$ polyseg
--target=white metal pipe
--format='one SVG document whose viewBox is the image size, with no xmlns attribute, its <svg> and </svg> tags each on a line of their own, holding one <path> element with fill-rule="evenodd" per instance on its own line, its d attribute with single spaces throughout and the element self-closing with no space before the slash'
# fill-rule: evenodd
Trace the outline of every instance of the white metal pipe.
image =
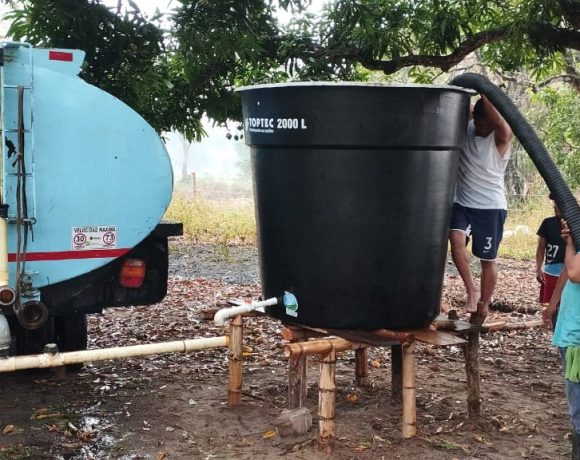
<svg viewBox="0 0 580 460">
<path fill-rule="evenodd" d="M 0 372 L 7 372 L 27 369 L 56 367 L 87 362 L 161 354 L 177 352 L 197 351 L 210 348 L 229 346 L 229 338 L 225 336 L 204 338 L 129 346 L 125 347 L 115 347 L 102 349 L 84 350 L 52 354 L 48 353 L 10 357 L 0 360 Z"/>
<path fill-rule="evenodd" d="M 0 353 L 6 350 L 8 350 L 11 344 L 11 335 L 10 330 L 7 319 L 0 310 Z"/>
<path fill-rule="evenodd" d="M 262 301 L 253 302 L 250 304 L 246 304 L 222 309 L 218 310 L 214 316 L 214 324 L 218 326 L 224 325 L 227 319 L 242 314 L 253 311 L 258 310 L 263 312 L 265 307 L 270 306 L 276 305 L 278 302 L 277 298 L 273 297 Z"/>
<path fill-rule="evenodd" d="M 9 284 L 8 265 L 8 254 L 7 231 L 7 222 L 5 218 L 0 218 L 0 286 L 6 286 Z"/>
</svg>

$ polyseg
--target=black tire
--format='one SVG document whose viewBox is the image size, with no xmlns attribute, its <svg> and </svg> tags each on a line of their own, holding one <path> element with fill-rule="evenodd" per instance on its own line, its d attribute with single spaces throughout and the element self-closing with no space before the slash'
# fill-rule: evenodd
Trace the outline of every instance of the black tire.
<svg viewBox="0 0 580 460">
<path fill-rule="evenodd" d="M 54 322 L 55 341 L 58 346 L 60 352 L 75 351 L 87 349 L 88 339 L 88 335 L 87 318 L 86 314 L 74 312 L 67 315 L 55 317 Z M 83 363 L 66 365 L 68 371 L 77 372 L 83 368 Z"/>
</svg>

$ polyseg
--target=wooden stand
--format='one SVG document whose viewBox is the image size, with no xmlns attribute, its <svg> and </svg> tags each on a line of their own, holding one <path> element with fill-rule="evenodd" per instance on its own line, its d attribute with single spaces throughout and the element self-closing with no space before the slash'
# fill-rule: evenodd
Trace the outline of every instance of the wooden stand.
<svg viewBox="0 0 580 460">
<path fill-rule="evenodd" d="M 371 331 L 323 329 L 294 324 L 286 326 L 282 334 L 287 343 L 283 348 L 284 354 L 288 359 L 288 405 L 291 410 L 305 405 L 307 386 L 307 360 L 309 355 L 319 355 L 320 363 L 318 387 L 319 391 L 318 417 L 319 421 L 319 446 L 324 452 L 331 453 L 336 431 L 335 423 L 336 391 L 336 358 L 338 351 L 355 350 L 355 373 L 356 385 L 369 386 L 367 349 L 372 346 L 392 346 L 392 399 L 401 403 L 402 415 L 401 435 L 404 439 L 416 436 L 416 374 L 415 343 L 419 342 L 440 346 L 461 345 L 464 351 L 467 379 L 468 415 L 475 418 L 481 414 L 479 363 L 479 339 L 481 331 L 490 332 L 528 328 L 542 325 L 539 321 L 512 324 L 503 322 L 474 326 L 464 321 L 452 321 L 445 318 L 439 318 L 428 328 L 406 331 L 392 331 L 383 329 Z M 230 323 L 228 406 L 237 406 L 241 403 L 243 316 L 236 316 Z"/>
<path fill-rule="evenodd" d="M 335 435 L 334 415 L 335 411 L 335 367 L 336 353 L 350 349 L 355 350 L 355 377 L 357 385 L 368 385 L 368 365 L 367 350 L 369 346 L 392 346 L 392 388 L 393 398 L 400 402 L 402 407 L 402 437 L 406 439 L 416 435 L 416 379 L 415 340 L 442 345 L 456 345 L 466 343 L 463 339 L 431 329 L 412 331 L 391 331 L 383 329 L 374 331 L 333 330 L 290 325 L 283 332 L 283 336 L 289 343 L 283 347 L 284 354 L 289 360 L 289 393 L 292 397 L 292 404 L 305 400 L 306 385 L 300 380 L 305 376 L 305 372 L 294 364 L 301 358 L 311 355 L 320 355 L 319 388 L 319 447 L 328 454 L 332 449 L 332 441 Z"/>
</svg>

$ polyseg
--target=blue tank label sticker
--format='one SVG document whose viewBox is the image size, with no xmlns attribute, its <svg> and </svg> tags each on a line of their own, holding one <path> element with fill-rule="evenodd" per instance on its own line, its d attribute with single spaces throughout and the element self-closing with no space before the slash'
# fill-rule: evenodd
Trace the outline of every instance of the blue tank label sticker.
<svg viewBox="0 0 580 460">
<path fill-rule="evenodd" d="M 292 293 L 285 291 L 283 298 L 283 302 L 285 307 L 286 315 L 294 317 L 298 317 L 298 302 L 296 298 Z"/>
</svg>

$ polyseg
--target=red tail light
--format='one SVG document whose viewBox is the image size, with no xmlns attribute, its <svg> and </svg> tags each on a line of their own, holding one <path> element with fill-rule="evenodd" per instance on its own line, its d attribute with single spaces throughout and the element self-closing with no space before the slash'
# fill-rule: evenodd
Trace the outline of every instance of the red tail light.
<svg viewBox="0 0 580 460">
<path fill-rule="evenodd" d="M 127 259 L 121 268 L 120 277 L 119 277 L 121 286 L 128 288 L 138 288 L 142 286 L 145 277 L 146 269 L 146 265 L 144 261 L 139 259 Z"/>
</svg>

